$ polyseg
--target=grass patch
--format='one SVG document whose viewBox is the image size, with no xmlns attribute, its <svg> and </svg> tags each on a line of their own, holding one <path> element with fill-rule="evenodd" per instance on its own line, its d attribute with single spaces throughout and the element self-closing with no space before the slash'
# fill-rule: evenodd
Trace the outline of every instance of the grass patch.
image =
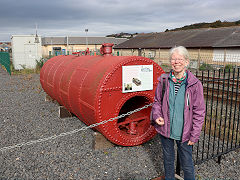
<svg viewBox="0 0 240 180">
<path fill-rule="evenodd" d="M 35 70 L 36 69 L 29 69 L 25 68 L 27 69 L 17 70 L 12 71 L 12 74 L 15 75 L 23 75 L 37 73 Z"/>
<path fill-rule="evenodd" d="M 36 68 L 34 69 L 26 68 L 26 65 L 21 65 L 22 69 L 20 70 L 18 70 L 14 69 L 12 62 L 10 66 L 10 68 L 13 76 L 14 75 L 19 75 L 34 74 L 39 74 L 41 69 L 46 61 L 44 58 L 42 58 L 38 61 L 37 59 L 36 62 Z"/>
<path fill-rule="evenodd" d="M 210 64 L 204 63 L 202 63 L 199 68 L 200 71 L 213 70 L 213 68 Z"/>
</svg>

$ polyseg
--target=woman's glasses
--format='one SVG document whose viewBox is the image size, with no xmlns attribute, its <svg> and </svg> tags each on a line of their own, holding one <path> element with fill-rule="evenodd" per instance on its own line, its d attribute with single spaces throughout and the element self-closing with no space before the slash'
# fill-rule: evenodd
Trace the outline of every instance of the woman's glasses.
<svg viewBox="0 0 240 180">
<path fill-rule="evenodd" d="M 185 60 L 183 59 L 171 59 L 171 62 L 174 63 L 179 62 L 183 62 Z"/>
</svg>

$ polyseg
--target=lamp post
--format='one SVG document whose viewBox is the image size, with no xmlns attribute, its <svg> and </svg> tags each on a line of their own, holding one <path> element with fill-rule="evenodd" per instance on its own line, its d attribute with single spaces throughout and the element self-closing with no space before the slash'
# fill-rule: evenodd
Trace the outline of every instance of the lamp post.
<svg viewBox="0 0 240 180">
<path fill-rule="evenodd" d="M 69 55 L 68 48 L 69 44 L 69 40 L 68 35 L 66 38 L 67 42 L 66 53 L 64 54 Z"/>
<path fill-rule="evenodd" d="M 37 34 L 37 23 L 36 25 L 36 30 L 35 41 L 34 41 L 36 44 L 36 59 L 38 62 L 38 44 L 40 43 L 39 38 Z"/>
<path fill-rule="evenodd" d="M 88 49 L 88 42 L 87 35 L 88 29 L 85 29 L 86 35 L 86 46 Z"/>
<path fill-rule="evenodd" d="M 51 52 L 50 57 L 54 56 L 53 55 L 53 37 L 51 37 Z"/>
</svg>

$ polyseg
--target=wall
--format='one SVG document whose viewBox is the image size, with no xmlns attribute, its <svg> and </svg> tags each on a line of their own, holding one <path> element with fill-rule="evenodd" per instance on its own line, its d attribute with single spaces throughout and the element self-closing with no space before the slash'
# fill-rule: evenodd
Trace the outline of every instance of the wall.
<svg viewBox="0 0 240 180">
<path fill-rule="evenodd" d="M 55 55 L 53 51 L 53 48 L 56 47 L 61 47 L 61 50 L 65 49 L 65 53 L 66 55 L 68 54 L 72 54 L 74 52 L 84 51 L 88 48 L 87 47 L 84 43 L 84 45 L 58 45 L 52 44 L 54 45 L 48 45 L 42 46 L 43 57 L 49 57 L 50 53 L 52 54 L 50 55 Z M 88 47 L 90 51 L 94 51 L 95 52 L 99 50 L 102 45 L 97 45 L 89 44 Z M 62 52 L 64 55 L 63 51 Z"/>
<path fill-rule="evenodd" d="M 141 56 L 146 57 L 152 59 L 157 63 L 160 65 L 163 64 L 168 64 L 169 62 L 169 49 L 114 49 L 114 55 L 125 56 Z"/>
<path fill-rule="evenodd" d="M 194 68 L 199 68 L 203 63 L 212 65 L 214 67 L 222 67 L 227 65 L 228 64 L 240 66 L 240 48 L 225 48 L 227 49 L 221 48 L 188 48 L 189 53 L 191 62 L 191 66 Z M 171 49 L 115 49 L 115 51 L 114 55 L 131 56 L 138 56 L 138 55 L 152 59 L 161 66 L 163 64 L 170 65 L 169 56 L 169 50 Z"/>
<path fill-rule="evenodd" d="M 14 68 L 14 69 L 18 70 L 26 68 L 34 69 L 36 66 L 36 60 L 40 60 L 42 57 L 41 38 L 42 37 L 38 37 L 39 39 L 39 43 L 36 43 L 35 40 L 36 35 L 13 35 L 11 39 L 12 39 L 12 56 L 13 60 L 12 60 Z"/>
</svg>

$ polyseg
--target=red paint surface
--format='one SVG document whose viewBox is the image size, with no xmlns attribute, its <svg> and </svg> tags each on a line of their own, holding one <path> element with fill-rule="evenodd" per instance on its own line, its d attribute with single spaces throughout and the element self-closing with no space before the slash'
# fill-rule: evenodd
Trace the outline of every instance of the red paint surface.
<svg viewBox="0 0 240 180">
<path fill-rule="evenodd" d="M 136 56 L 78 56 L 71 55 L 67 56 L 57 56 L 50 59 L 45 63 L 40 73 L 40 82 L 45 92 L 59 103 L 64 106 L 78 117 L 82 121 L 88 125 L 101 122 L 120 115 L 153 102 L 155 90 L 158 82 L 157 78 L 164 72 L 161 67 L 151 60 L 147 58 Z M 107 139 L 116 144 L 126 146 L 133 146 L 141 144 L 151 139 L 156 133 L 155 129 L 150 124 L 150 115 L 151 107 L 121 119 L 116 120 L 97 127 L 95 128 L 104 135 Z M 153 81 L 154 83 L 153 90 L 126 93 L 122 93 L 122 66 L 139 65 L 149 65 L 153 63 Z"/>
</svg>

